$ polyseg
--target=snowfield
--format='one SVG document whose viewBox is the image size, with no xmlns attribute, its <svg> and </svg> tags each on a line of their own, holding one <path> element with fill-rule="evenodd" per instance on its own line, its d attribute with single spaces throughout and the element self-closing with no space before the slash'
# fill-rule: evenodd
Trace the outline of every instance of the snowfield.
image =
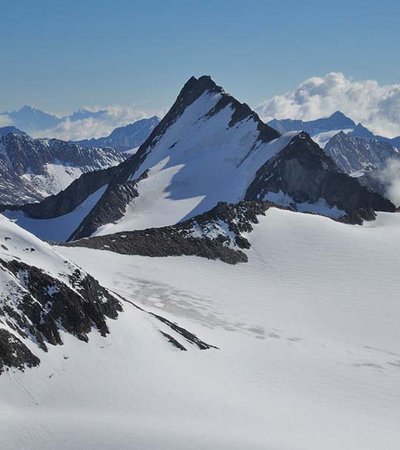
<svg viewBox="0 0 400 450">
<path fill-rule="evenodd" d="M 220 349 L 180 351 L 154 333 L 154 325 L 127 302 L 118 320 L 108 322 L 111 333 L 106 339 L 92 331 L 88 345 L 67 335 L 63 336 L 65 344 L 41 355 L 41 366 L 22 372 L 11 371 L 0 376 L 0 447 L 9 450 L 135 449 L 142 450 L 229 450 L 398 450 L 400 443 L 400 306 L 399 297 L 400 214 L 379 213 L 376 221 L 360 226 L 344 225 L 322 217 L 271 208 L 248 236 L 252 246 L 247 252 L 250 262 L 233 266 L 195 257 L 154 258 L 114 254 L 110 252 L 80 248 L 56 247 L 57 251 L 100 280 L 102 284 L 145 308 L 177 322 Z"/>
</svg>

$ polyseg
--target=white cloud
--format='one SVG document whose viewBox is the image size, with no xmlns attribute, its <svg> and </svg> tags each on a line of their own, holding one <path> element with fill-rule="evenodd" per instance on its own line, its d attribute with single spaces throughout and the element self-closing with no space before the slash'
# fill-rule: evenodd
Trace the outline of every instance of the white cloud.
<svg viewBox="0 0 400 450">
<path fill-rule="evenodd" d="M 385 186 L 386 190 L 386 195 L 396 206 L 400 206 L 400 160 L 390 160 L 385 167 L 376 174 L 376 176 L 381 183 Z"/>
<path fill-rule="evenodd" d="M 70 116 L 65 117 L 59 125 L 52 129 L 42 130 L 31 134 L 35 137 L 53 137 L 65 140 L 78 140 L 83 139 L 96 138 L 109 135 L 116 127 L 123 126 L 145 117 L 162 114 L 162 111 L 146 112 L 138 109 L 134 106 L 130 107 L 118 105 L 113 105 L 105 107 L 84 107 L 85 111 L 95 113 L 99 111 L 106 111 L 97 117 L 86 117 L 79 120 L 71 120 Z"/>
<path fill-rule="evenodd" d="M 285 118 L 309 120 L 328 116 L 338 110 L 342 111 L 356 122 L 361 122 L 375 133 L 391 137 L 400 135 L 400 84 L 386 85 L 379 85 L 375 80 L 355 81 L 348 78 L 342 73 L 331 72 L 323 77 L 312 77 L 301 83 L 296 90 L 281 95 L 275 96 L 259 105 L 256 109 L 260 116 L 266 121 L 276 118 L 281 119 Z"/>
<path fill-rule="evenodd" d="M 12 125 L 12 121 L 10 117 L 6 114 L 0 114 L 0 127 L 11 125 Z"/>
</svg>

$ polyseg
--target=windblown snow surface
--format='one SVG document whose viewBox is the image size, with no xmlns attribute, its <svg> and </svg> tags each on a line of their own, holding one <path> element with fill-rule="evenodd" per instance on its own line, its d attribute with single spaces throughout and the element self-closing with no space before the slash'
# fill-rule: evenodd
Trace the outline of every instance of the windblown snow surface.
<svg viewBox="0 0 400 450">
<path fill-rule="evenodd" d="M 148 309 L 188 327 L 204 340 L 219 347 L 215 350 L 182 352 L 157 339 L 150 324 L 140 320 L 128 303 L 118 320 L 109 322 L 110 336 L 103 338 L 92 333 L 89 345 L 65 336 L 65 345 L 42 356 L 41 366 L 22 373 L 12 371 L 0 376 L 0 447 L 8 450 L 135 449 L 141 450 L 234 449 L 259 450 L 397 450 L 400 446 L 400 308 L 399 295 L 400 215 L 379 213 L 376 221 L 360 226 L 341 224 L 322 217 L 271 208 L 248 236 L 252 246 L 247 252 L 250 262 L 233 266 L 195 257 L 154 258 L 113 254 L 106 251 L 77 248 L 57 248 L 60 252 L 100 280 L 106 286 Z"/>
</svg>

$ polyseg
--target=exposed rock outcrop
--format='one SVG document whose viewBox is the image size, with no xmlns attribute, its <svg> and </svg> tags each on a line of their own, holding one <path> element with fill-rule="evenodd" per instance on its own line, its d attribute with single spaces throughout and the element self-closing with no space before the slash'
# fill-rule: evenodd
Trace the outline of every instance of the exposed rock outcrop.
<svg viewBox="0 0 400 450">
<path fill-rule="evenodd" d="M 357 180 L 341 172 L 330 157 L 325 154 L 307 133 L 301 133 L 293 138 L 289 145 L 260 168 L 257 173 L 256 177 L 249 187 L 245 196 L 245 200 L 261 200 L 268 199 L 270 193 L 281 193 L 290 198 L 293 204 L 318 204 L 322 199 L 330 208 L 336 208 L 344 212 L 342 216 L 352 217 L 355 223 L 362 223 L 362 220 L 372 220 L 375 216 L 374 211 L 386 211 L 391 212 L 395 211 L 395 206 L 380 195 L 359 184 Z"/>
<path fill-rule="evenodd" d="M 364 173 L 383 168 L 388 161 L 392 159 L 400 160 L 400 152 L 387 142 L 380 141 L 376 139 L 361 137 L 350 135 L 340 132 L 328 141 L 324 149 L 325 153 L 332 158 L 340 169 L 346 173 L 351 174 L 358 172 Z"/>
<path fill-rule="evenodd" d="M 242 234 L 252 232 L 254 224 L 258 223 L 257 215 L 264 215 L 266 210 L 275 205 L 270 202 L 254 201 L 235 204 L 220 203 L 213 209 L 191 219 L 172 226 L 127 232 L 81 239 L 62 245 L 108 250 L 123 254 L 127 254 L 156 257 L 192 255 L 213 259 L 219 259 L 230 264 L 234 264 L 247 261 L 247 255 L 241 250 L 250 248 L 249 242 Z"/>
</svg>

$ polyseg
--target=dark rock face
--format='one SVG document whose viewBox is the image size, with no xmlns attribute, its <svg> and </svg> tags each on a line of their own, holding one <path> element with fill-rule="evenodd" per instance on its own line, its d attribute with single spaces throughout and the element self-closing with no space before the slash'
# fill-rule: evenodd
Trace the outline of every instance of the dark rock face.
<svg viewBox="0 0 400 450">
<path fill-rule="evenodd" d="M 79 246 L 98 249 L 108 250 L 123 254 L 134 255 L 158 257 L 173 256 L 194 255 L 210 259 L 220 259 L 225 262 L 232 264 L 240 262 L 246 262 L 247 258 L 244 253 L 224 246 L 223 243 L 224 239 L 199 238 L 185 235 L 180 233 L 172 226 L 170 227 L 149 229 L 103 236 L 97 236 L 74 241 L 68 244 L 72 246 Z"/>
<path fill-rule="evenodd" d="M 84 148 L 74 144 L 55 139 L 34 139 L 23 133 L 21 134 L 8 134 L 0 138 L 0 174 L 1 178 L 0 187 L 0 203 L 19 205 L 31 202 L 41 200 L 49 195 L 57 193 L 66 182 L 63 177 L 73 180 L 78 176 L 74 174 L 74 168 L 84 173 L 107 168 L 119 164 L 126 157 L 112 149 L 92 149 Z M 58 168 L 54 173 L 49 171 L 48 164 Z"/>
<path fill-rule="evenodd" d="M 308 121 L 287 119 L 279 120 L 275 119 L 268 122 L 268 125 L 276 129 L 281 133 L 285 133 L 291 131 L 304 131 L 312 135 L 332 130 L 353 129 L 357 126 L 352 120 L 339 111 L 337 111 L 329 117 Z"/>
<path fill-rule="evenodd" d="M 28 348 L 26 345 L 21 342 L 18 338 L 8 331 L 4 329 L 0 329 L 0 375 L 6 368 L 13 367 L 22 370 L 26 367 L 30 368 L 39 365 L 40 361 Z"/>
<path fill-rule="evenodd" d="M 73 288 L 59 279 L 54 278 L 40 269 L 17 260 L 13 260 L 9 262 L 0 261 L 2 267 L 12 273 L 16 278 L 20 279 L 24 287 L 29 293 L 25 295 L 12 311 L 10 306 L 6 302 L 3 307 L 3 313 L 9 316 L 8 324 L 24 337 L 29 334 L 35 336 L 36 341 L 42 349 L 47 350 L 47 343 L 53 345 L 59 345 L 63 342 L 58 330 L 62 329 L 84 341 L 88 341 L 88 334 L 94 325 L 104 337 L 108 332 L 105 317 L 115 318 L 122 309 L 120 303 L 92 277 L 82 273 L 77 268 L 70 276 L 70 281 Z"/>
<path fill-rule="evenodd" d="M 201 340 L 195 335 L 187 330 L 181 327 L 175 323 L 170 321 L 159 315 L 153 313 L 149 313 L 153 316 L 165 324 L 179 335 L 183 337 L 188 342 L 192 344 L 197 346 L 201 350 L 206 350 L 212 348 L 218 348 L 214 346 L 209 344 L 208 344 Z M 173 345 L 181 350 L 186 351 L 186 348 L 170 335 L 166 333 L 161 331 L 162 333 L 167 339 Z"/>
<path fill-rule="evenodd" d="M 396 159 L 400 160 L 400 152 L 387 142 L 380 141 L 376 139 L 372 139 L 368 137 L 361 137 L 350 135 L 340 132 L 328 141 L 324 149 L 325 153 L 331 157 L 342 171 L 349 174 L 360 171 L 365 172 L 370 172 L 377 169 L 383 168 L 388 161 L 392 159 Z"/>
<path fill-rule="evenodd" d="M 119 151 L 126 151 L 138 147 L 148 138 L 150 134 L 160 121 L 158 117 L 155 116 L 139 120 L 131 124 L 114 129 L 109 136 L 78 141 L 75 142 L 81 146 L 90 147 L 103 148 L 105 147 L 112 148 Z"/>
<path fill-rule="evenodd" d="M 263 215 L 267 209 L 274 205 L 269 202 L 256 202 L 243 202 L 233 205 L 221 202 L 216 207 L 209 211 L 184 222 L 171 226 L 117 233 L 109 235 L 87 238 L 72 242 L 66 245 L 73 246 L 79 246 L 113 251 L 119 253 L 155 257 L 193 255 L 213 259 L 219 259 L 230 264 L 234 264 L 247 261 L 247 256 L 240 250 L 249 248 L 250 244 L 241 234 L 252 231 L 254 223 L 258 223 L 257 215 Z"/>
<path fill-rule="evenodd" d="M 40 360 L 28 347 L 25 342 L 29 341 L 40 350 L 47 352 L 50 345 L 63 345 L 60 330 L 71 334 L 83 341 L 88 342 L 90 332 L 94 327 L 104 336 L 109 334 L 106 318 L 116 319 L 122 309 L 120 301 L 92 277 L 85 273 L 68 261 L 64 261 L 62 273 L 56 275 L 35 266 L 24 262 L 16 256 L 12 259 L 0 259 L 0 270 L 2 274 L 2 295 L 0 301 L 0 373 L 5 367 L 21 369 L 38 365 Z M 41 246 L 37 249 L 33 247 L 24 249 L 29 252 L 41 252 Z M 58 255 L 51 255 L 56 265 L 60 263 Z M 10 251 L 4 244 L 2 248 L 6 255 L 10 255 Z M 39 260 L 50 257 L 46 253 L 38 256 Z M 13 333 L 3 328 L 5 324 Z M 6 237 L 9 241 L 13 242 L 13 237 Z"/>
<path fill-rule="evenodd" d="M 245 196 L 245 200 L 263 200 L 269 191 L 276 193 L 281 192 L 291 197 L 295 203 L 316 203 L 321 199 L 325 200 L 328 205 L 344 211 L 348 215 L 354 217 L 357 210 L 361 219 L 370 220 L 374 218 L 374 211 L 396 211 L 392 203 L 381 196 L 360 185 L 357 180 L 339 171 L 335 164 L 306 133 L 300 133 L 278 154 L 259 169 L 254 180 L 249 187 Z"/>
<path fill-rule="evenodd" d="M 147 177 L 146 171 L 139 179 L 132 181 L 128 181 L 124 184 L 118 184 L 110 183 L 105 193 L 103 194 L 104 200 L 97 203 L 90 213 L 85 218 L 83 221 L 70 237 L 69 240 L 79 239 L 82 237 L 90 235 L 101 226 L 108 223 L 116 221 L 123 216 L 126 206 L 132 200 L 138 196 L 138 193 L 136 187 L 139 181 Z"/>
<path fill-rule="evenodd" d="M 268 142 L 279 137 L 280 133 L 276 129 L 272 128 L 261 121 L 257 113 L 252 110 L 246 103 L 241 103 L 229 94 L 224 93 L 216 105 L 207 115 L 208 118 L 217 113 L 229 105 L 233 111 L 232 117 L 228 125 L 230 127 L 234 127 L 238 123 L 248 118 L 252 118 L 257 124 L 257 128 L 259 132 L 259 140 L 263 142 Z"/>
</svg>

